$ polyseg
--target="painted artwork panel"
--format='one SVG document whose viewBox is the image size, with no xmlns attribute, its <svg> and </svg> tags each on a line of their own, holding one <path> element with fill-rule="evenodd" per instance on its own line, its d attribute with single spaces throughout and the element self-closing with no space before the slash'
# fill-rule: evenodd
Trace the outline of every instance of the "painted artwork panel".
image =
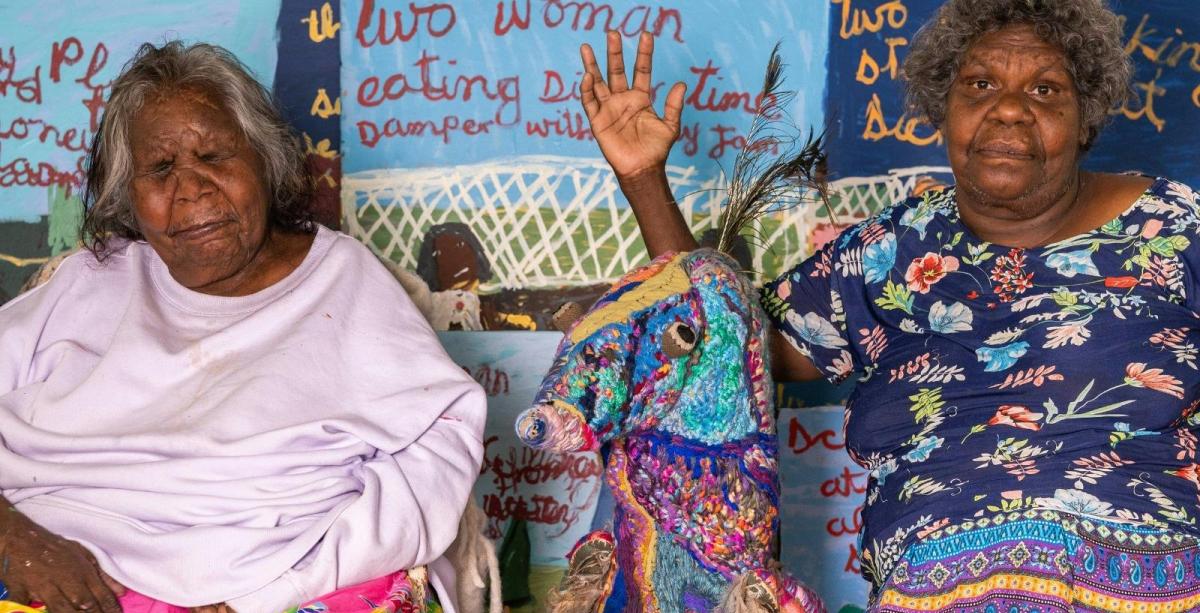
<svg viewBox="0 0 1200 613">
<path fill-rule="evenodd" d="M 342 52 L 344 174 L 343 226 L 385 258 L 420 275 L 440 301 L 464 311 L 441 317 L 461 329 L 545 329 L 565 291 L 586 304 L 610 282 L 647 260 L 633 217 L 593 139 L 578 98 L 581 43 L 590 43 L 603 57 L 606 28 L 620 31 L 630 67 L 639 32 L 650 31 L 656 39 L 653 86 L 660 99 L 675 80 L 687 83 L 681 136 L 669 160 L 668 173 L 689 225 L 700 235 L 714 227 L 723 201 L 724 177 L 754 117 L 766 63 L 776 42 L 787 65 L 785 87 L 796 93 L 786 108 L 797 133 L 821 126 L 827 6 L 821 2 L 771 1 L 735 4 L 705 0 L 578 2 L 559 0 L 506 0 L 499 2 L 401 2 L 393 0 L 343 0 Z M 758 230 L 765 239 L 753 245 L 750 265 L 764 274 L 775 273 L 806 250 L 808 231 L 821 211 L 815 205 L 764 219 Z"/>
<path fill-rule="evenodd" d="M 189 2 L 184 0 L 145 2 L 98 2 L 82 0 L 31 2 L 0 0 L 0 133 L 0 304 L 15 295 L 25 280 L 52 255 L 74 248 L 82 215 L 79 194 L 83 179 L 83 163 L 109 90 L 108 85 L 143 42 L 160 44 L 173 39 L 220 44 L 235 53 L 257 77 L 269 84 L 276 66 L 276 21 L 280 8 L 279 0 Z"/>
<path fill-rule="evenodd" d="M 514 519 L 525 520 L 531 543 L 530 561 L 537 566 L 565 566 L 567 554 L 576 541 L 589 531 L 601 483 L 599 458 L 597 453 L 558 454 L 527 448 L 516 437 L 514 426 L 518 415 L 530 407 L 562 337 L 559 333 L 500 332 L 483 336 L 466 332 L 441 332 L 438 337 L 450 356 L 483 386 L 488 398 L 488 415 L 484 437 L 485 447 L 483 467 L 475 488 L 476 501 L 489 519 L 484 533 L 497 542 Z"/>
<path fill-rule="evenodd" d="M 852 462 L 846 451 L 843 429 L 844 406 L 835 405 L 781 408 L 779 420 L 780 477 L 782 486 L 781 505 L 781 561 L 787 568 L 821 595 L 829 611 L 865 610 L 869 588 L 868 582 L 862 578 L 858 555 L 857 542 L 861 527 L 861 514 L 868 477 L 867 471 Z M 836 395 L 837 390 L 827 384 L 808 384 L 815 397 Z"/>
</svg>

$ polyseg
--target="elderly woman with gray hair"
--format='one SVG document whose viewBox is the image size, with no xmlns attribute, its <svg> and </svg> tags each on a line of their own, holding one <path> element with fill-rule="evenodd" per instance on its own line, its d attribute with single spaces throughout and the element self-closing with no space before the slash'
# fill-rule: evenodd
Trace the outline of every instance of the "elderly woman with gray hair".
<svg viewBox="0 0 1200 613">
<path fill-rule="evenodd" d="M 777 378 L 860 378 L 847 406 L 845 436 L 851 456 L 868 471 L 860 554 L 864 575 L 872 582 L 872 611 L 1200 611 L 1200 467 L 1196 453 L 1200 422 L 1200 378 L 1195 351 L 1200 342 L 1200 200 L 1191 188 L 1168 179 L 1083 171 L 1080 165 L 1112 109 L 1126 96 L 1131 69 L 1121 44 L 1119 21 L 1101 0 L 948 0 L 914 39 L 904 66 L 911 110 L 940 127 L 956 185 L 903 201 L 848 229 L 808 260 L 764 287 L 762 304 L 775 325 L 773 365 Z M 668 92 L 662 117 L 650 105 L 652 37 L 642 37 L 631 86 L 625 75 L 620 39 L 614 32 L 608 37 L 608 75 L 602 75 L 590 46 L 583 46 L 582 102 L 598 144 L 619 178 L 652 254 L 696 248 L 665 181 L 664 160 L 679 131 L 684 89 L 680 83 Z"/>
<path fill-rule="evenodd" d="M 480 465 L 485 404 L 482 390 L 444 353 L 436 337 L 386 269 L 358 241 L 312 224 L 306 211 L 312 188 L 300 148 L 264 90 L 232 55 L 214 46 L 145 45 L 115 81 L 89 160 L 84 230 L 90 248 L 65 260 L 47 283 L 0 308 L 0 600 L 44 603 L 50 611 L 281 611 L 297 605 L 332 611 L 393 610 L 422 597 L 424 586 L 414 567 L 435 562 L 450 545 Z"/>
</svg>

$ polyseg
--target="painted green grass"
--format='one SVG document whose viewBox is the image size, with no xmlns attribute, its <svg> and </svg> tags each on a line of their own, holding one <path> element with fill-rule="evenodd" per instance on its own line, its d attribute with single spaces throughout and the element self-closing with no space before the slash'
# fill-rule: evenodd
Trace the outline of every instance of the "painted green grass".
<svg viewBox="0 0 1200 613">
<path fill-rule="evenodd" d="M 614 224 L 613 216 L 608 211 L 590 211 L 586 225 L 591 235 L 581 226 L 575 227 L 572 239 L 576 252 L 584 257 L 584 269 L 588 281 L 608 276 L 604 270 L 612 260 L 618 259 L 618 251 L 626 248 L 635 250 L 635 259 L 627 262 L 627 266 L 613 272 L 617 274 L 646 262 L 644 247 L 640 240 L 618 240 L 609 234 Z M 557 212 L 549 208 L 539 208 L 535 213 L 541 221 L 540 225 L 526 217 L 530 211 L 525 206 L 512 211 L 497 210 L 487 216 L 488 222 L 499 220 L 508 224 L 520 219 L 524 227 L 519 233 L 530 247 L 539 243 L 541 231 L 557 231 Z M 380 252 L 385 251 L 391 242 L 391 228 L 385 223 L 371 233 L 372 226 L 379 221 L 379 210 L 372 207 L 357 210 L 357 224 L 370 234 L 369 241 Z M 767 248 L 759 276 L 763 278 L 770 278 L 783 271 L 788 255 L 786 246 Z M 807 245 L 808 227 L 795 227 L 787 230 L 785 245 Z M 759 222 L 758 235 L 773 236 L 783 223 L 778 216 L 770 216 Z M 639 231 L 631 214 L 622 220 L 617 235 L 623 238 L 636 237 Z M 572 251 L 564 248 L 555 252 L 554 258 L 560 270 L 566 270 L 574 267 Z M 407 244 L 414 254 L 419 248 L 421 238 L 427 228 L 413 229 L 412 238 L 400 243 Z M 470 216 L 451 210 L 443 221 L 467 223 L 474 226 Z M 402 225 L 405 216 L 394 207 L 388 213 L 390 223 L 406 231 Z M 698 217 L 693 220 L 693 227 L 706 228 L 712 227 L 711 219 Z M 522 261 L 526 255 L 518 244 L 512 244 L 514 256 Z M 553 277 L 553 267 L 546 261 L 542 266 L 542 273 Z M 519 231 L 507 227 L 501 235 L 515 236 Z M 816 216 L 819 221 L 828 220 L 823 208 Z M 832 203 L 834 210 L 840 209 L 836 196 Z M 748 240 L 757 241 L 753 234 L 748 234 Z M 400 255 L 392 252 L 391 257 L 398 260 Z"/>
</svg>

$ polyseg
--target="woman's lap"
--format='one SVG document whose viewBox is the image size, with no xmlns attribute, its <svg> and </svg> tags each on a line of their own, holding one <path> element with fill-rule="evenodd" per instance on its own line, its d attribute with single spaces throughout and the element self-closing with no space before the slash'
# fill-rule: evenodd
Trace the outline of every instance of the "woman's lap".
<svg viewBox="0 0 1200 613">
<path fill-rule="evenodd" d="M 1192 537 L 1129 525 L 1043 512 L 1029 511 L 998 516 L 938 530 L 908 548 L 872 601 L 871 611 L 881 613 L 909 613 L 929 611 L 982 611 L 988 613 L 1056 613 L 1061 611 L 1184 612 L 1200 609 L 1200 549 Z"/>
<path fill-rule="evenodd" d="M 397 571 L 391 574 L 340 589 L 303 604 L 286 609 L 283 613 L 412 613 L 437 611 L 437 607 L 428 602 L 429 594 L 424 572 Z M 187 613 L 187 608 L 171 605 L 130 590 L 119 600 L 124 613 Z M 0 613 L 24 613 L 35 610 L 40 613 L 43 609 L 30 609 L 8 601 L 0 601 Z"/>
</svg>

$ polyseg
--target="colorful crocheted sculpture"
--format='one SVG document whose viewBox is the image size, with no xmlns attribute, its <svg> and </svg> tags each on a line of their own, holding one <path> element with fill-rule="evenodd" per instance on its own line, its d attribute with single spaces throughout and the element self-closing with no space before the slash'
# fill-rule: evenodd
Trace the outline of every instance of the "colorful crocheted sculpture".
<svg viewBox="0 0 1200 613">
<path fill-rule="evenodd" d="M 529 446 L 561 452 L 593 450 L 610 443 L 605 478 L 616 499 L 613 534 L 591 533 L 576 546 L 558 598 L 564 611 L 824 611 L 817 596 L 778 570 L 770 551 L 778 530 L 779 485 L 772 386 L 765 362 L 764 320 L 757 304 L 757 292 L 729 258 L 714 250 L 703 249 L 688 253 L 667 254 L 624 276 L 584 315 L 564 311 L 566 335 L 533 406 L 518 418 L 517 433 Z"/>
</svg>

